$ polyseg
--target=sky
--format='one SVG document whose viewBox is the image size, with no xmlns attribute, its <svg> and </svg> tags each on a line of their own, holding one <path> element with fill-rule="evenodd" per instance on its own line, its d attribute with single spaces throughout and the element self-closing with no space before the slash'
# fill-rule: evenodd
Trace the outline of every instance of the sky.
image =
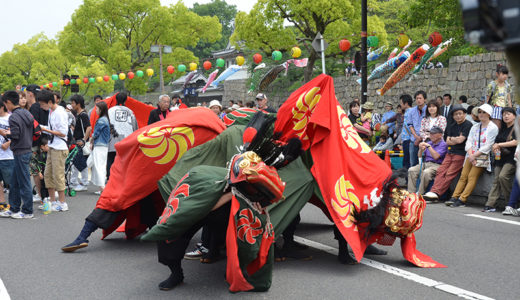
<svg viewBox="0 0 520 300">
<path fill-rule="evenodd" d="M 62 30 L 69 21 L 72 14 L 83 2 L 83 0 L 0 0 L 0 11 L 2 11 L 2 26 L 0 26 L 0 53 L 11 50 L 14 45 L 18 43 L 25 43 L 33 36 L 42 32 L 50 38 L 54 38 L 57 33 Z M 226 0 L 228 4 L 236 5 L 239 11 L 249 12 L 256 1 L 252 0 Z M 184 4 L 188 7 L 192 7 L 194 2 L 201 4 L 211 2 L 211 0 L 183 0 Z M 160 0 L 162 5 L 167 6 L 178 1 L 176 0 Z"/>
</svg>

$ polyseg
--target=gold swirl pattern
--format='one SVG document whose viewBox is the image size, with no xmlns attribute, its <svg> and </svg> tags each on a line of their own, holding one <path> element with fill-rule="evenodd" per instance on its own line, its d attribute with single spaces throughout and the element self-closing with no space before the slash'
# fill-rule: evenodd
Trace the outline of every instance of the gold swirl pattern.
<svg viewBox="0 0 520 300">
<path fill-rule="evenodd" d="M 321 94 L 317 94 L 320 90 L 319 87 L 315 87 L 301 94 L 298 99 L 295 106 L 292 110 L 294 126 L 292 130 L 296 131 L 296 135 L 303 141 L 309 139 L 306 131 L 307 125 L 312 114 L 317 104 L 321 98 Z"/>
<path fill-rule="evenodd" d="M 360 137 L 353 126 L 349 119 L 347 115 L 340 105 L 338 105 L 337 110 L 340 126 L 340 128 L 343 139 L 348 146 L 353 149 L 361 149 L 360 153 L 367 153 L 372 152 L 370 148 Z"/>
<path fill-rule="evenodd" d="M 355 225 L 354 213 L 354 209 L 360 210 L 360 202 L 358 198 L 355 194 L 351 192 L 354 188 L 350 181 L 345 180 L 343 174 L 338 180 L 335 185 L 335 197 L 331 199 L 331 205 L 340 218 L 342 222 L 347 228 Z"/>
<path fill-rule="evenodd" d="M 193 147 L 195 138 L 193 131 L 190 127 L 154 127 L 147 131 L 140 134 L 137 139 L 140 144 L 140 148 L 144 155 L 153 158 L 159 158 L 154 162 L 157 164 L 167 164 L 178 159 L 189 149 Z"/>
</svg>

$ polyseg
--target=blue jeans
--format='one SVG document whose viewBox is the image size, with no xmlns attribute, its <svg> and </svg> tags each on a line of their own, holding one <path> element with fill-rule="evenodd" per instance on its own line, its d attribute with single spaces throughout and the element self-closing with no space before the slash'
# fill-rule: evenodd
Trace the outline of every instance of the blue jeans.
<svg viewBox="0 0 520 300">
<path fill-rule="evenodd" d="M 20 211 L 21 202 L 23 201 L 23 205 L 21 209 L 24 214 L 33 214 L 33 202 L 29 169 L 29 165 L 32 154 L 31 152 L 25 154 L 15 155 L 14 156 L 13 164 L 14 162 L 12 177 L 10 185 L 9 199 L 10 209 L 12 212 L 16 213 Z"/>
<path fill-rule="evenodd" d="M 514 182 L 512 188 L 509 201 L 507 205 L 508 206 L 515 208 L 517 208 L 518 203 L 520 196 L 520 190 L 519 183 L 515 176 Z"/>
<path fill-rule="evenodd" d="M 418 155 L 419 147 L 414 145 L 414 144 L 411 140 L 409 149 L 410 155 L 410 167 L 412 167 L 418 164 Z"/>
<path fill-rule="evenodd" d="M 402 140 L 403 158 L 403 168 L 408 169 L 410 168 L 410 153 L 409 149 L 410 145 L 410 140 L 404 140 L 403 142 Z"/>
</svg>

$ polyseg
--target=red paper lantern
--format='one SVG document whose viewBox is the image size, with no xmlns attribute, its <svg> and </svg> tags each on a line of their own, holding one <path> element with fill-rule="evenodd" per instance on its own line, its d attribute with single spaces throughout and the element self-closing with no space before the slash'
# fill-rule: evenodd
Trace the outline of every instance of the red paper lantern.
<svg viewBox="0 0 520 300">
<path fill-rule="evenodd" d="M 50 83 L 48 84 L 49 88 L 52 88 L 54 86 L 52 85 L 54 84 Z"/>
<path fill-rule="evenodd" d="M 88 77 L 84 77 L 83 79 L 83 83 L 87 84 L 89 81 Z"/>
<path fill-rule="evenodd" d="M 442 36 L 441 34 L 437 32 L 433 32 L 429 37 L 429 42 L 433 48 L 434 47 L 438 46 L 441 42 L 442 44 Z"/>
<path fill-rule="evenodd" d="M 130 71 L 131 72 L 128 72 L 127 76 L 129 79 L 133 79 L 135 75 L 134 73 Z"/>
<path fill-rule="evenodd" d="M 212 63 L 209 61 L 205 61 L 203 64 L 203 68 L 206 70 L 208 70 L 212 67 Z"/>
<path fill-rule="evenodd" d="M 64 83 L 66 84 L 64 85 L 69 85 L 70 81 L 69 79 L 65 79 Z"/>
<path fill-rule="evenodd" d="M 339 43 L 339 46 L 340 50 L 344 52 L 349 50 L 351 45 L 350 41 L 346 39 L 342 39 Z"/>
<path fill-rule="evenodd" d="M 172 65 L 169 65 L 167 68 L 167 72 L 170 74 L 174 73 L 175 69 Z"/>
<path fill-rule="evenodd" d="M 110 78 L 108 75 L 105 75 L 103 78 L 104 81 L 107 82 L 111 79 Z"/>
<path fill-rule="evenodd" d="M 262 55 L 258 53 L 257 53 L 253 55 L 253 60 L 255 64 L 260 64 L 262 61 Z"/>
<path fill-rule="evenodd" d="M 44 88 L 43 84 L 42 86 L 41 84 L 40 89 L 43 90 Z"/>
</svg>

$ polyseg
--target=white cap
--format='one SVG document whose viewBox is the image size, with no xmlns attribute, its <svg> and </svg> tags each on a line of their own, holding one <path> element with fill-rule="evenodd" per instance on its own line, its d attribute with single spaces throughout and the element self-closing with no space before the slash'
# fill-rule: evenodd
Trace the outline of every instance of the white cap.
<svg viewBox="0 0 520 300">
<path fill-rule="evenodd" d="M 214 106 L 219 106 L 221 110 L 222 108 L 222 106 L 218 100 L 211 100 L 208 107 L 210 108 Z"/>
<path fill-rule="evenodd" d="M 479 110 L 481 110 L 485 112 L 491 116 L 492 116 L 493 111 L 493 107 L 491 105 L 487 104 L 482 104 L 484 105 L 479 106 Z"/>
<path fill-rule="evenodd" d="M 237 104 L 233 104 L 231 107 L 231 109 L 235 110 L 240 108 L 241 107 Z"/>
<path fill-rule="evenodd" d="M 265 94 L 261 93 L 259 93 L 256 95 L 256 99 L 266 99 L 266 98 Z"/>
</svg>

